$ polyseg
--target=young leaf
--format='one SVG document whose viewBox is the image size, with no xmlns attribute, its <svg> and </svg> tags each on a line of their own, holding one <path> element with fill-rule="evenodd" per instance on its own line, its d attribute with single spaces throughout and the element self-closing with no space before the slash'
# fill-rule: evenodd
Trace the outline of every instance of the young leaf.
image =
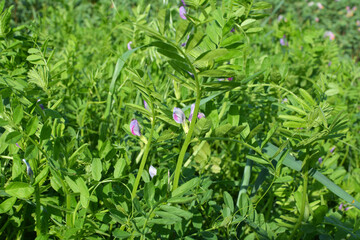
<svg viewBox="0 0 360 240">
<path fill-rule="evenodd" d="M 94 180 L 99 181 L 101 180 L 102 174 L 101 175 L 102 169 L 102 163 L 100 159 L 98 158 L 94 158 L 92 162 L 92 175 Z"/>
</svg>

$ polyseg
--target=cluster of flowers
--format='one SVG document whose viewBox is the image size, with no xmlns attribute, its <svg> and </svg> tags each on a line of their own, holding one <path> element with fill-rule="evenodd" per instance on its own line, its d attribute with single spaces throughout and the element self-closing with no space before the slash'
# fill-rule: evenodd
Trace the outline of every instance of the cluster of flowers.
<svg viewBox="0 0 360 240">
<path fill-rule="evenodd" d="M 346 17 L 350 18 L 351 17 L 355 14 L 354 13 L 357 9 L 357 7 L 355 6 L 351 8 L 349 7 L 351 6 L 347 6 L 346 9 L 347 12 Z"/>
<path fill-rule="evenodd" d="M 182 124 L 185 122 L 186 118 L 184 113 L 180 108 L 174 107 L 173 112 L 173 118 L 175 122 Z M 135 119 L 133 119 L 130 124 L 130 130 L 133 135 L 137 136 L 141 136 L 140 127 L 138 121 Z M 192 120 L 195 107 L 195 103 L 191 105 L 191 111 L 188 119 L 191 123 Z M 200 119 L 205 117 L 205 114 L 201 112 L 199 112 L 197 116 L 199 120 Z M 147 110 L 148 110 L 148 106 L 146 102 L 147 101 L 144 101 L 144 105 Z"/>
<path fill-rule="evenodd" d="M 316 5 L 320 11 L 321 10 L 324 9 L 324 6 L 319 2 L 317 2 Z M 314 5 L 315 3 L 312 1 L 308 3 L 308 7 L 309 5 L 310 7 Z"/>
</svg>

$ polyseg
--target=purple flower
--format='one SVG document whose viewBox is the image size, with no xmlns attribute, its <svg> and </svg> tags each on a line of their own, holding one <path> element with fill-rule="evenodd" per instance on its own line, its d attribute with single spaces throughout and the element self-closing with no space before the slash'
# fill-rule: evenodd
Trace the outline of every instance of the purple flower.
<svg viewBox="0 0 360 240">
<path fill-rule="evenodd" d="M 149 174 L 152 179 L 157 173 L 157 169 L 151 165 L 149 168 Z"/>
<path fill-rule="evenodd" d="M 185 119 L 186 118 L 184 113 L 180 108 L 174 107 L 173 112 L 173 118 L 175 121 L 176 122 L 181 124 L 184 123 Z"/>
<path fill-rule="evenodd" d="M 227 78 L 228 81 L 232 81 L 233 79 L 233 77 L 231 77 Z"/>
<path fill-rule="evenodd" d="M 332 62 L 330 60 L 328 63 L 329 68 L 331 66 Z"/>
<path fill-rule="evenodd" d="M 184 6 L 181 6 L 179 9 L 179 14 L 182 19 L 186 20 L 187 19 L 185 15 L 186 14 L 186 10 Z"/>
<path fill-rule="evenodd" d="M 26 168 L 27 174 L 30 178 L 31 180 L 33 177 L 33 172 L 28 162 L 24 159 L 21 160 L 26 164 Z"/>
<path fill-rule="evenodd" d="M 288 99 L 286 98 L 285 97 L 282 101 L 282 103 L 288 103 Z"/>
<path fill-rule="evenodd" d="M 191 112 L 189 116 L 189 119 L 188 119 L 191 123 L 193 115 L 195 107 L 195 104 L 192 104 L 191 107 Z M 197 116 L 199 120 L 200 119 L 205 117 L 205 114 L 200 112 L 199 111 Z"/>
<path fill-rule="evenodd" d="M 229 31 L 233 33 L 235 32 L 235 28 L 233 28 Z"/>
<path fill-rule="evenodd" d="M 183 5 L 183 6 L 187 6 L 186 5 L 184 0 L 181 0 L 181 1 Z"/>
<path fill-rule="evenodd" d="M 21 149 L 21 148 L 17 142 L 16 145 L 16 146 Z"/>
<path fill-rule="evenodd" d="M 131 46 L 132 42 L 131 40 L 127 45 L 128 50 L 132 50 Z"/>
<path fill-rule="evenodd" d="M 330 153 L 333 153 L 336 147 L 334 145 L 334 147 L 330 149 Z"/>
<path fill-rule="evenodd" d="M 130 130 L 133 135 L 137 136 L 141 136 L 139 125 L 137 120 L 135 119 L 133 119 L 130 124 Z"/>
<path fill-rule="evenodd" d="M 205 118 L 205 114 L 200 112 L 199 112 L 197 117 L 199 118 L 197 119 Z"/>
<path fill-rule="evenodd" d="M 43 104 L 39 104 L 40 107 L 43 111 L 45 108 Z"/>
<path fill-rule="evenodd" d="M 343 203 L 340 204 L 338 209 L 341 210 L 343 209 Z"/>
<path fill-rule="evenodd" d="M 346 206 L 345 211 L 347 211 L 351 208 L 349 207 L 347 207 Z"/>
<path fill-rule="evenodd" d="M 287 46 L 288 45 L 286 41 L 286 35 L 283 35 L 283 38 L 280 39 L 280 44 L 283 46 Z"/>
<path fill-rule="evenodd" d="M 144 100 L 143 99 L 144 108 L 149 111 L 150 111 L 149 107 L 146 101 Z"/>
<path fill-rule="evenodd" d="M 322 164 L 323 160 L 321 157 L 318 159 L 319 164 Z"/>
</svg>

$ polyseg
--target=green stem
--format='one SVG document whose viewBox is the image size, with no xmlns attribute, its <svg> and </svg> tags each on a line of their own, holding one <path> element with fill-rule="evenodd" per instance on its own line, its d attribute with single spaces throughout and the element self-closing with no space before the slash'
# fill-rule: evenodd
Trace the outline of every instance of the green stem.
<svg viewBox="0 0 360 240">
<path fill-rule="evenodd" d="M 304 178 L 303 187 L 302 201 L 301 203 L 300 214 L 297 222 L 289 239 L 293 239 L 296 234 L 297 231 L 301 224 L 304 217 L 306 200 L 307 199 L 307 195 L 308 177 L 308 164 L 305 164 L 304 168 L 304 172 L 303 177 Z"/>
<path fill-rule="evenodd" d="M 173 188 L 172 190 L 175 190 L 178 186 L 181 170 L 186 151 L 190 143 L 192 136 L 192 134 L 194 130 L 197 117 L 197 115 L 199 108 L 201 97 L 200 89 L 198 87 L 196 97 L 195 107 L 193 115 L 193 118 L 191 122 L 189 130 L 187 134 L 184 142 L 179 155 L 176 166 L 174 179 Z"/>
<path fill-rule="evenodd" d="M 247 160 L 246 165 L 244 169 L 243 181 L 242 182 L 238 196 L 236 205 L 240 208 L 240 198 L 242 194 L 246 194 L 246 192 L 250 182 L 251 172 L 252 164 L 252 160 L 248 159 Z"/>
<path fill-rule="evenodd" d="M 36 211 L 36 228 L 37 236 L 40 236 L 42 231 L 41 220 L 41 212 L 40 197 L 39 184 L 36 184 L 35 187 L 35 193 Z"/>
<path fill-rule="evenodd" d="M 132 199 L 134 199 L 136 195 L 137 190 L 142 174 L 150 148 L 151 143 L 155 127 L 155 117 L 153 113 L 153 115 L 150 134 L 147 144 L 146 143 L 144 154 L 142 158 L 138 173 L 136 178 L 135 181 L 132 192 Z"/>
</svg>

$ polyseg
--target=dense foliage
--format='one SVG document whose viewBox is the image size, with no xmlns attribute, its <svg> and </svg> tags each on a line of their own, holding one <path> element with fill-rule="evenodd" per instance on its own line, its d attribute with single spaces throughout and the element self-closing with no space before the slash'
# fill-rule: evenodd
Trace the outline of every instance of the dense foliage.
<svg viewBox="0 0 360 240">
<path fill-rule="evenodd" d="M 113 239 L 359 239 L 360 179 L 360 123 L 358 46 L 356 0 L 350 5 L 351 17 L 343 2 L 322 3 L 273 1 L 233 0 L 218 1 L 212 0 L 157 1 L 149 4 L 145 1 L 91 1 L 81 0 L 59 1 L 16 1 L 1 1 L 0 8 L 0 235 L 2 239 Z M 343 17 L 333 25 L 334 13 Z M 315 16 L 320 19 L 314 26 Z M 307 11 L 295 11 L 300 7 Z"/>
</svg>

